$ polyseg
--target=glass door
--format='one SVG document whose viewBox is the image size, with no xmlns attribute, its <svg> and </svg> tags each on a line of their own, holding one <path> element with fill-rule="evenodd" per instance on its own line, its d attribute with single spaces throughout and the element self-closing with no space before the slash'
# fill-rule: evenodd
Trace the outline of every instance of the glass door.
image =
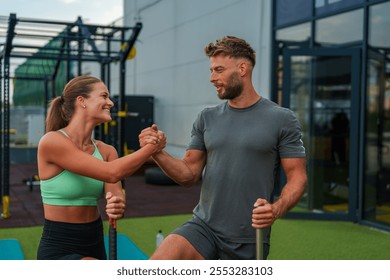
<svg viewBox="0 0 390 280">
<path fill-rule="evenodd" d="M 384 51 L 379 49 L 371 49 L 368 51 L 367 76 L 367 96 L 365 142 L 365 179 L 364 184 L 363 219 L 369 221 L 385 225 L 390 224 L 390 104 L 389 69 L 386 67 L 388 59 Z"/>
<path fill-rule="evenodd" d="M 358 160 L 358 132 L 360 53 L 358 49 L 285 49 L 283 56 L 283 72 L 282 105 L 291 109 L 295 112 L 302 126 L 303 139 L 307 154 L 308 187 L 298 206 L 290 212 L 289 216 L 321 219 L 352 220 L 357 220 L 357 204 L 358 184 L 357 180 Z"/>
</svg>

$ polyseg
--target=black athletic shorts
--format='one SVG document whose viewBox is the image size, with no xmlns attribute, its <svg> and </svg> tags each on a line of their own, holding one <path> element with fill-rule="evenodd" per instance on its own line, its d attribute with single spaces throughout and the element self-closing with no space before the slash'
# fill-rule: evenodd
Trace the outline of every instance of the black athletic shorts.
<svg viewBox="0 0 390 280">
<path fill-rule="evenodd" d="M 38 249 L 37 256 L 37 260 L 79 260 L 85 257 L 92 257 L 98 259 L 106 260 L 107 258 L 104 243 L 103 225 L 100 217 L 99 219 L 94 222 L 81 224 L 71 223 L 57 222 L 45 220 L 42 235 Z"/>
<path fill-rule="evenodd" d="M 225 260 L 256 260 L 256 243 L 236 243 L 224 240 L 214 233 L 212 229 L 196 216 L 194 214 L 192 218 L 171 233 L 177 234 L 187 239 L 198 252 L 207 260 L 218 260 L 216 259 Z M 266 259 L 269 253 L 270 248 L 269 244 L 265 243 L 263 245 L 263 258 Z"/>
</svg>

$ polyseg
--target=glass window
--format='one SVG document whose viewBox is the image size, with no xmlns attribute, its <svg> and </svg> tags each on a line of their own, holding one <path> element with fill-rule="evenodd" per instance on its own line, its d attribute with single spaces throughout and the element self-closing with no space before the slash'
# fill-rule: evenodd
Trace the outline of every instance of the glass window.
<svg viewBox="0 0 390 280">
<path fill-rule="evenodd" d="M 344 44 L 363 40 L 363 9 L 359 9 L 354 11 L 332 16 L 316 21 L 316 34 L 315 43 L 322 45 L 333 45 Z"/>
<path fill-rule="evenodd" d="M 276 26 L 278 26 L 300 20 L 310 18 L 312 15 L 312 1 L 302 0 L 277 0 L 276 5 Z"/>
<path fill-rule="evenodd" d="M 303 23 L 305 24 L 301 24 L 286 28 L 281 29 L 276 32 L 276 40 L 280 41 L 291 42 L 298 42 L 309 41 L 311 33 L 310 23 Z"/>
<path fill-rule="evenodd" d="M 390 47 L 390 28 L 389 30 L 390 22 L 390 16 L 389 18 L 390 10 L 390 2 L 380 4 L 370 7 L 369 18 L 369 45 L 373 47 L 388 48 Z"/>
<path fill-rule="evenodd" d="M 322 0 L 315 0 L 315 14 L 318 15 L 322 15 L 328 13 L 333 13 L 346 8 L 360 4 L 366 1 L 364 0 L 326 0 L 328 1 Z"/>
</svg>

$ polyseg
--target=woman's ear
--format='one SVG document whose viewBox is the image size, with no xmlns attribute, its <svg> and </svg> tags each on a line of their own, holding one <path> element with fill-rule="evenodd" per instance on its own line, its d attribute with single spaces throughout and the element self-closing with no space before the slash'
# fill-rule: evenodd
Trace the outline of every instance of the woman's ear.
<svg viewBox="0 0 390 280">
<path fill-rule="evenodd" d="M 77 106 L 81 106 L 82 108 L 86 108 L 85 101 L 84 97 L 80 96 L 77 96 L 76 100 L 77 104 Z"/>
</svg>

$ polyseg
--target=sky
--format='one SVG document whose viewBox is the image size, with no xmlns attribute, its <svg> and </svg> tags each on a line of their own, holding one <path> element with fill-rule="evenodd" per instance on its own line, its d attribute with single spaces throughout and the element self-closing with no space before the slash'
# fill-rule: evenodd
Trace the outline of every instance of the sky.
<svg viewBox="0 0 390 280">
<path fill-rule="evenodd" d="M 103 25 L 108 25 L 118 19 L 123 17 L 123 0 L 0 0 L 0 17 L 9 17 L 10 13 L 15 13 L 17 18 L 23 18 L 38 19 L 52 21 L 57 21 L 75 22 L 80 15 L 84 23 Z M 25 59 L 14 59 L 10 71 L 12 77 L 12 73 L 18 64 L 22 63 Z M 10 91 L 12 104 L 13 84 L 11 83 Z"/>
<path fill-rule="evenodd" d="M 97 24 L 105 25 L 114 21 L 123 16 L 123 0 L 0 0 L 0 16 L 8 16 L 12 13 L 16 13 L 16 17 L 32 18 L 48 20 L 53 20 L 76 21 L 79 15 L 81 16 L 84 23 Z"/>
</svg>

